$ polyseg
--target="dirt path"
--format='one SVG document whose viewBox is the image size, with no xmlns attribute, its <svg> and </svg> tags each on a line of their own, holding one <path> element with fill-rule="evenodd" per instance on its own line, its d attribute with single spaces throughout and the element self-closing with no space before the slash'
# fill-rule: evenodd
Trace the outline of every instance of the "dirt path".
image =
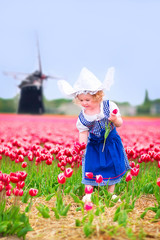
<svg viewBox="0 0 160 240">
<path fill-rule="evenodd" d="M 78 205 L 75 203 L 71 197 L 67 196 L 64 201 L 68 204 L 70 201 L 71 207 L 66 217 L 62 217 L 58 220 L 54 217 L 54 212 L 51 210 L 55 203 L 55 199 L 54 197 L 48 202 L 43 198 L 38 198 L 34 199 L 34 203 L 31 210 L 29 214 L 30 223 L 34 230 L 33 232 L 28 232 L 26 236 L 26 240 L 64 240 L 81 240 L 86 239 L 83 230 L 83 226 L 77 227 L 75 225 L 75 219 L 82 220 L 82 211 L 77 212 L 76 209 Z M 144 219 L 139 218 L 141 214 L 147 206 L 154 206 L 154 203 L 156 203 L 154 196 L 151 195 L 147 196 L 143 196 L 136 202 L 134 210 L 128 214 L 129 222 L 128 220 L 127 228 L 131 228 L 134 233 L 136 240 L 141 239 L 149 240 L 153 239 L 160 240 L 160 221 L 152 222 L 152 220 L 155 214 L 151 211 L 148 212 Z M 117 206 L 121 203 L 117 203 L 114 207 L 105 209 L 105 213 L 102 214 L 101 217 L 95 217 L 93 223 L 95 226 L 95 230 L 93 234 L 89 239 L 92 240 L 126 240 L 131 239 L 126 236 L 124 227 L 119 228 L 117 222 L 113 222 L 113 217 Z M 50 218 L 46 219 L 40 216 L 36 207 L 39 203 L 42 203 L 49 207 L 50 211 Z M 2 237 L 1 240 L 17 240 L 17 237 L 9 236 L 11 237 Z M 24 203 L 21 207 L 21 209 L 24 209 L 26 205 Z M 113 234 L 109 234 L 112 230 Z"/>
</svg>

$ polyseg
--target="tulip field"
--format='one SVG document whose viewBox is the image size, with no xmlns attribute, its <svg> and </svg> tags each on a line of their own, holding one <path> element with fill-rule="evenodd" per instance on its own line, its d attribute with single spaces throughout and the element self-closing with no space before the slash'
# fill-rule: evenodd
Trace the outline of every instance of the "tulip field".
<svg viewBox="0 0 160 240">
<path fill-rule="evenodd" d="M 127 172 L 120 182 L 116 185 L 114 194 L 118 195 L 114 200 L 111 194 L 107 190 L 107 186 L 93 188 L 89 185 L 85 187 L 81 182 L 82 166 L 82 160 L 86 145 L 78 143 L 78 131 L 76 128 L 76 123 L 77 117 L 69 116 L 65 116 L 43 115 L 43 116 L 8 114 L 0 114 L 0 236 L 3 240 L 12 239 L 25 239 L 29 240 L 36 239 L 48 240 L 49 239 L 60 240 L 64 239 L 71 240 L 75 239 L 79 240 L 86 239 L 114 240 L 129 239 L 135 240 L 148 239 L 160 239 L 160 118 L 135 118 L 124 118 L 123 126 L 117 129 L 122 139 L 123 144 L 131 166 L 131 170 Z M 91 194 L 91 200 L 83 203 L 82 199 L 85 194 Z M 103 181 L 103 176 L 97 175 L 97 181 Z M 93 173 L 85 173 L 91 177 Z"/>
</svg>

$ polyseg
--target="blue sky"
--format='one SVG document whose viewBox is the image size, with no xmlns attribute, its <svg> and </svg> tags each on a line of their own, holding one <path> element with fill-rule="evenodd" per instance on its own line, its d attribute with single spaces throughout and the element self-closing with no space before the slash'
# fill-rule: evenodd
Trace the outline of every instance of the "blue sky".
<svg viewBox="0 0 160 240">
<path fill-rule="evenodd" d="M 128 101 L 133 105 L 137 105 L 142 103 L 144 99 L 145 90 L 148 89 L 150 99 L 160 98 L 160 4 L 160 0 L 11 0 L 0 0 L 0 97 L 5 98 L 13 98 L 19 91 L 17 87 L 19 82 L 13 78 L 3 74 L 3 71 L 14 72 L 30 73 L 38 69 L 36 38 L 36 33 L 38 33 L 43 71 L 44 73 L 62 77 L 72 84 L 76 81 L 81 70 L 85 66 L 97 76 L 102 82 L 109 66 L 115 66 L 115 83 L 111 88 L 110 92 L 106 92 L 106 97 L 112 100 L 121 102 Z M 44 84 L 44 94 L 48 100 L 63 97 L 58 88 L 56 80 L 48 79 Z"/>
</svg>

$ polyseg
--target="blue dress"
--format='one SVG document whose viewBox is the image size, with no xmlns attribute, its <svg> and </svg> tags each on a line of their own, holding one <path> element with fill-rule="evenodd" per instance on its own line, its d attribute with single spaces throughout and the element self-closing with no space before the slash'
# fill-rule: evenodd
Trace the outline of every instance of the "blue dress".
<svg viewBox="0 0 160 240">
<path fill-rule="evenodd" d="M 104 181 L 99 185 L 112 185 L 118 183 L 124 175 L 126 171 L 130 169 L 129 163 L 120 137 L 116 130 L 116 128 L 112 122 L 110 132 L 106 140 L 104 151 L 102 152 L 104 140 L 105 126 L 105 122 L 109 123 L 108 119 L 110 114 L 109 105 L 109 100 L 106 101 L 103 101 L 103 108 L 104 118 L 98 121 L 90 121 L 86 120 L 84 116 L 82 110 L 79 115 L 79 119 L 81 123 L 89 129 L 89 135 L 85 155 L 82 161 L 82 184 L 97 186 L 99 184 L 95 180 L 96 175 L 102 175 Z M 85 172 L 92 172 L 94 176 L 92 179 L 86 176 Z"/>
</svg>

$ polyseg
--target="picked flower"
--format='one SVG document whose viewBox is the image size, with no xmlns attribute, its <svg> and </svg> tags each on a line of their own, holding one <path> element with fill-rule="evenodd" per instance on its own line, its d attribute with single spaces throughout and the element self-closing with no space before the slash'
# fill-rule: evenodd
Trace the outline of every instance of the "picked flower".
<svg viewBox="0 0 160 240">
<path fill-rule="evenodd" d="M 104 141 L 102 151 L 103 153 L 105 146 L 106 140 L 110 132 L 111 126 L 111 121 L 107 124 L 106 122 L 105 124 L 105 128 Z M 117 114 L 118 110 L 116 109 L 115 108 L 112 112 L 113 114 Z"/>
</svg>

